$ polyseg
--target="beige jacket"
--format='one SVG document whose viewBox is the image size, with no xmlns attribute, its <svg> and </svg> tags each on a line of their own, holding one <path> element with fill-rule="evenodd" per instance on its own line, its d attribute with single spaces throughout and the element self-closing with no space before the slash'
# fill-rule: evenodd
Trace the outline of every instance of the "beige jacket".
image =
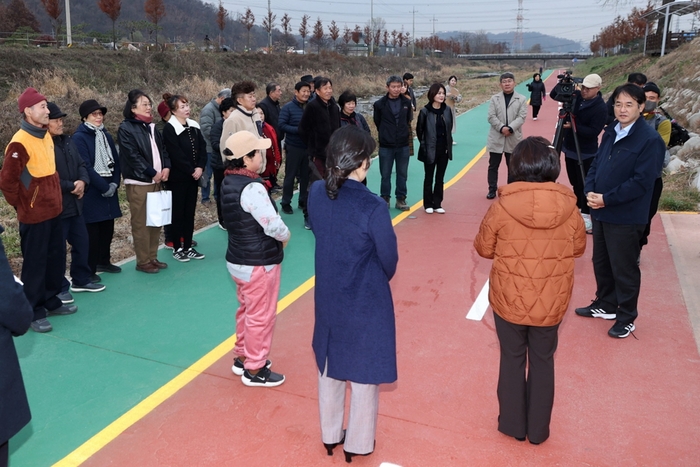
<svg viewBox="0 0 700 467">
<path fill-rule="evenodd" d="M 488 112 L 488 120 L 490 128 L 487 140 L 487 148 L 488 152 L 499 153 L 512 153 L 514 148 L 522 139 L 522 126 L 525 121 L 527 113 L 527 101 L 526 97 L 516 92 L 513 94 L 506 113 L 505 102 L 505 98 L 502 91 L 491 97 Z M 514 134 L 505 137 L 500 131 L 504 126 L 508 126 L 513 129 Z"/>
</svg>

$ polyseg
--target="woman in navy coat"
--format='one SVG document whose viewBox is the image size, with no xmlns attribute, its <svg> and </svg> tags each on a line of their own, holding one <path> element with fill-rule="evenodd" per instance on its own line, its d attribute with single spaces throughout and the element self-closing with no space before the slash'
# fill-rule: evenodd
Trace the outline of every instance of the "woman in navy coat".
<svg viewBox="0 0 700 467">
<path fill-rule="evenodd" d="M 31 416 L 19 363 L 13 340 L 13 336 L 23 335 L 28 329 L 33 318 L 33 311 L 24 293 L 23 288 L 14 278 L 1 240 L 0 241 L 0 302 L 0 466 L 7 466 L 9 454 L 9 440 L 30 421 Z M 0 234 L 5 230 L 0 226 Z"/>
<path fill-rule="evenodd" d="M 373 452 L 377 421 L 379 384 L 395 382 L 397 378 L 395 326 L 393 303 L 389 282 L 395 273 L 398 260 L 397 242 L 386 203 L 362 184 L 370 165 L 370 156 L 376 145 L 370 135 L 355 126 L 346 126 L 333 133 L 327 149 L 325 184 L 320 181 L 312 185 L 308 200 L 309 221 L 316 240 L 315 263 L 316 275 L 313 347 L 319 373 L 319 402 L 322 440 L 330 456 L 338 444 L 344 443 L 346 461 L 350 463 L 353 455 L 367 455 Z M 347 429 L 343 430 L 346 381 L 351 383 L 351 398 Z"/>
<path fill-rule="evenodd" d="M 83 209 L 83 214 L 88 232 L 89 244 L 88 262 L 93 274 L 100 272 L 119 273 L 121 268 L 111 263 L 111 244 L 113 237 L 115 219 L 122 216 L 119 204 L 117 190 L 119 186 L 121 174 L 118 154 L 112 137 L 104 127 L 104 119 L 108 109 L 102 106 L 95 100 L 87 100 L 80 105 L 79 110 L 82 121 L 73 136 L 73 140 L 86 166 L 90 179 L 90 189 L 85 191 Z"/>
</svg>

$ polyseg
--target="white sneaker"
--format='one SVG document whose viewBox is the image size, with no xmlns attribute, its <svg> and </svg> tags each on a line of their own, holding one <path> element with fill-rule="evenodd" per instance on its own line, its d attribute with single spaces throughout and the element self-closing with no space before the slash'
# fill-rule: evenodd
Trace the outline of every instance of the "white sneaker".
<svg viewBox="0 0 700 467">
<path fill-rule="evenodd" d="M 533 120 L 536 121 L 539 119 L 536 117 L 534 117 Z"/>
<path fill-rule="evenodd" d="M 446 210 L 442 208 L 438 208 L 434 210 L 436 211 L 435 212 L 439 214 L 445 214 Z"/>
<path fill-rule="evenodd" d="M 582 213 L 581 215 L 584 221 L 586 233 L 592 234 L 592 222 L 591 218 L 589 214 Z"/>
<path fill-rule="evenodd" d="M 428 214 L 432 214 L 434 212 L 433 208 L 425 208 L 425 212 Z"/>
</svg>

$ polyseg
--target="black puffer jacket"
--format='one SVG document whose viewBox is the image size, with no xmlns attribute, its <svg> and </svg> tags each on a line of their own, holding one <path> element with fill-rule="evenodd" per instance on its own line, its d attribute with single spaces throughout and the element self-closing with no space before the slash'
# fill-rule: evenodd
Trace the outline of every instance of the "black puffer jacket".
<svg viewBox="0 0 700 467">
<path fill-rule="evenodd" d="M 388 94 L 374 103 L 374 112 L 373 119 L 379 134 L 379 146 L 389 148 L 398 148 L 408 146 L 409 142 L 409 129 L 413 116 L 411 100 L 402 95 L 399 96 L 400 108 L 398 118 L 395 117 L 390 106 Z"/>
<path fill-rule="evenodd" d="M 541 81 L 533 81 L 526 86 L 531 93 L 530 98 L 530 105 L 535 106 L 541 106 L 543 101 L 543 97 L 545 96 L 546 92 L 544 83 L 540 80 Z"/>
<path fill-rule="evenodd" d="M 233 264 L 241 265 L 258 266 L 280 264 L 284 256 L 282 243 L 271 237 L 266 235 L 263 228 L 250 213 L 244 211 L 240 204 L 240 199 L 243 189 L 251 183 L 261 183 L 261 179 L 255 179 L 242 175 L 232 175 L 225 176 L 221 186 L 221 202 L 224 225 L 229 233 L 226 260 Z M 275 204 L 271 197 L 272 205 L 277 209 Z"/>
<path fill-rule="evenodd" d="M 136 180 L 147 183 L 151 182 L 156 173 L 153 164 L 153 157 L 149 133 L 150 125 L 133 118 L 123 120 L 117 133 L 120 162 L 123 178 Z M 155 139 L 160 155 L 161 167 L 170 169 L 171 163 L 160 133 L 154 129 Z"/>
<path fill-rule="evenodd" d="M 306 144 L 308 153 L 311 159 L 319 158 L 321 160 L 325 161 L 326 157 L 325 150 L 327 145 L 333 132 L 340 128 L 340 111 L 335 99 L 331 98 L 328 102 L 324 102 L 321 98 L 317 98 L 309 101 L 306 105 L 298 128 L 301 139 Z"/>
</svg>

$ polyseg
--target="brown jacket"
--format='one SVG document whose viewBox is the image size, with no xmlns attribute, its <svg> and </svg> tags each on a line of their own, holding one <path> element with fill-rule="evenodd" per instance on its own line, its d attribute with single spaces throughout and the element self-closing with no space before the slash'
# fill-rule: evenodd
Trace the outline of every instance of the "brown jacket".
<svg viewBox="0 0 700 467">
<path fill-rule="evenodd" d="M 538 183 L 516 182 L 499 188 L 498 199 L 486 213 L 474 242 L 475 248 L 480 256 L 494 260 L 490 275 L 489 300 L 495 312 L 506 321 L 519 325 L 540 326 L 552 326 L 560 323 L 570 301 L 574 277 L 574 258 L 582 256 L 586 246 L 586 237 L 584 224 L 576 205 L 576 198 L 571 189 L 552 182 Z"/>
</svg>

